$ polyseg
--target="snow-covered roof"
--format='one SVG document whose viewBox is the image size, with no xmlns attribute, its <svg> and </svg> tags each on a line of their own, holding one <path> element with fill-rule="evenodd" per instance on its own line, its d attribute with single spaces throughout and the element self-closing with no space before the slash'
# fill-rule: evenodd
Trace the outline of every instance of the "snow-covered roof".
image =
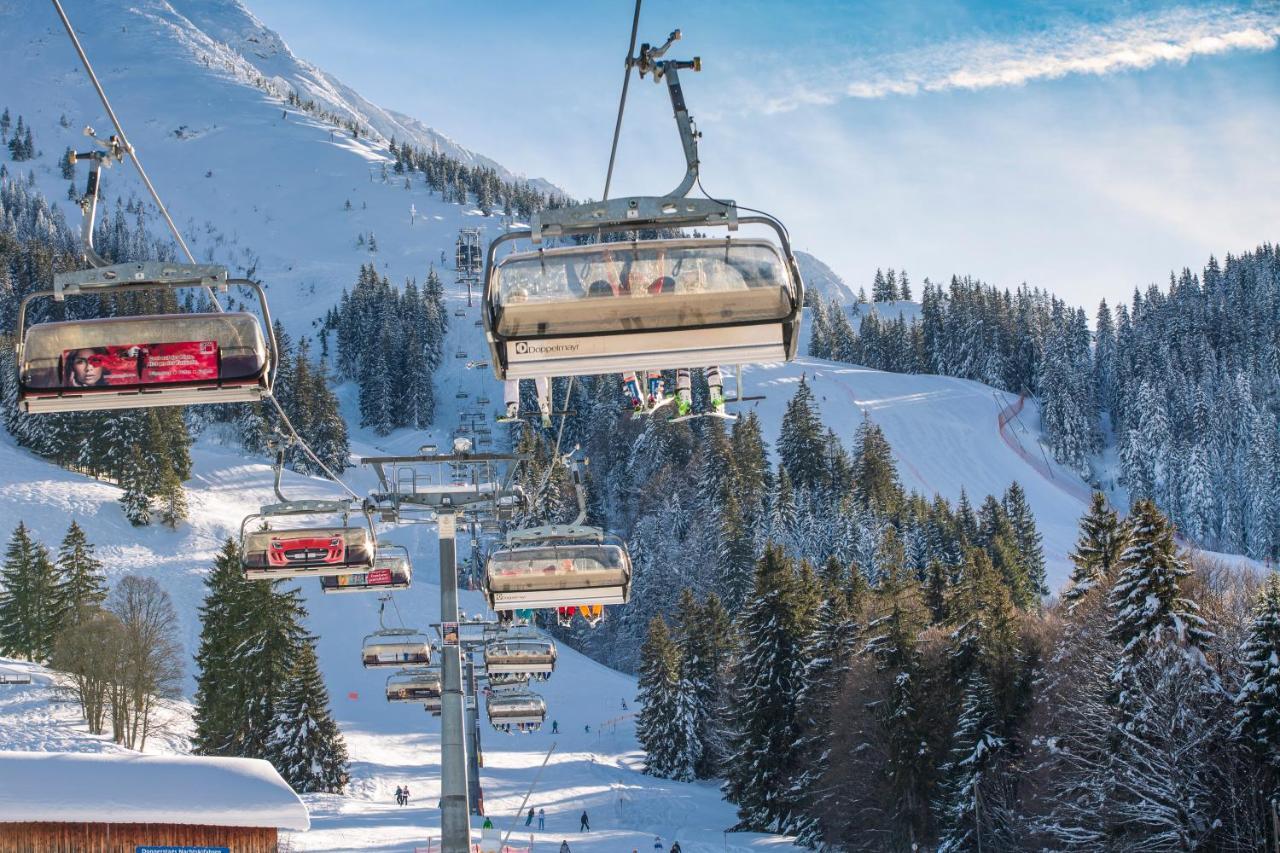
<svg viewBox="0 0 1280 853">
<path fill-rule="evenodd" d="M 0 822 L 67 822 L 183 824 L 308 830 L 311 822 L 306 807 L 269 762 L 260 759 L 107 753 L 0 752 Z"/>
</svg>

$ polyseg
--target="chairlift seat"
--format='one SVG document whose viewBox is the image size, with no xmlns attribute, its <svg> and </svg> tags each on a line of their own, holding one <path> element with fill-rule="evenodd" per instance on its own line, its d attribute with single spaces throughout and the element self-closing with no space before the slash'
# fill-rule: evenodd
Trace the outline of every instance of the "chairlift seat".
<svg viewBox="0 0 1280 853">
<path fill-rule="evenodd" d="M 440 673 L 437 669 L 424 669 L 420 671 L 412 671 L 393 674 L 386 681 L 385 693 L 387 702 L 401 702 L 424 703 L 431 700 L 439 701 L 442 695 L 442 681 Z"/>
<path fill-rule="evenodd" d="M 685 238 L 561 247 L 514 254 L 492 264 L 487 282 L 488 308 L 486 318 L 499 379 L 598 374 L 637 369 L 659 369 L 786 361 L 795 355 L 798 337 L 801 286 L 795 268 L 772 241 L 754 238 L 727 240 Z"/>
<path fill-rule="evenodd" d="M 268 348 L 257 317 L 245 312 L 227 312 L 116 317 L 42 323 L 28 327 L 22 343 L 18 403 L 24 411 L 36 413 L 251 401 L 259 400 L 270 387 Z"/>
<path fill-rule="evenodd" d="M 246 577 L 271 579 L 304 576 L 336 576 L 367 573 L 375 568 L 376 547 L 370 531 L 363 527 L 325 527 L 279 530 L 259 530 L 246 533 L 244 537 L 242 564 Z"/>
<path fill-rule="evenodd" d="M 535 731 L 544 723 L 546 715 L 546 704 L 541 696 L 526 690 L 511 692 L 490 692 L 486 700 L 486 711 L 491 724 L 495 729 L 508 732 L 515 730 L 524 732 Z"/>
<path fill-rule="evenodd" d="M 565 540 L 525 545 L 509 545 L 490 554 L 486 566 L 486 592 L 490 607 L 496 610 L 523 608 L 545 608 L 597 604 L 608 605 L 626 603 L 629 599 L 632 566 L 625 548 L 615 536 L 602 542 Z"/>
<path fill-rule="evenodd" d="M 431 654 L 431 641 L 428 636 L 419 632 L 405 629 L 393 629 L 376 632 L 364 638 L 362 646 L 362 663 L 365 668 L 420 666 L 429 666 Z"/>
<path fill-rule="evenodd" d="M 554 671 L 556 660 L 556 647 L 552 641 L 535 637 L 518 637 L 491 640 L 484 647 L 484 661 L 486 672 L 490 674 L 501 673 L 524 673 L 532 675 L 548 674 Z"/>
<path fill-rule="evenodd" d="M 412 567 L 407 557 L 399 554 L 387 554 L 379 553 L 375 560 L 375 568 L 367 573 L 320 577 L 321 588 L 324 593 L 382 592 L 410 588 L 412 580 Z"/>
</svg>

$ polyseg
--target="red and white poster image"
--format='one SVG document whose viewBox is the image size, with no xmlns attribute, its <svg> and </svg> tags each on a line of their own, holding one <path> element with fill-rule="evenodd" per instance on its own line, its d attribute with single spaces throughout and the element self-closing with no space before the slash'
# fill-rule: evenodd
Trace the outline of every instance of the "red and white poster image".
<svg viewBox="0 0 1280 853">
<path fill-rule="evenodd" d="M 64 383 L 66 387 L 93 387 L 127 385 L 166 384 L 191 381 L 214 380 L 218 379 L 218 349 L 216 341 L 194 341 L 78 348 L 63 352 Z"/>
</svg>

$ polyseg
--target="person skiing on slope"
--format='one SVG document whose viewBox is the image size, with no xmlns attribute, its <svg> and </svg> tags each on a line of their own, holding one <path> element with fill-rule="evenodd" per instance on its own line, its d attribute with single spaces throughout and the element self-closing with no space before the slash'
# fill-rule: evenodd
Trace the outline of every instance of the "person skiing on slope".
<svg viewBox="0 0 1280 853">
<path fill-rule="evenodd" d="M 525 825 L 530 826 L 535 816 L 535 809 L 532 807 L 530 807 L 527 814 Z"/>
<path fill-rule="evenodd" d="M 539 807 L 538 814 L 538 830 L 545 830 L 545 810 Z"/>
<path fill-rule="evenodd" d="M 402 788 L 398 785 L 395 791 L 395 797 L 397 805 L 403 805 L 403 792 Z"/>
<path fill-rule="evenodd" d="M 673 843 L 669 849 L 668 853 L 682 853 L 682 849 L 680 846 L 678 841 L 673 841 Z"/>
<path fill-rule="evenodd" d="M 407 783 L 403 789 L 403 801 L 402 805 L 407 805 L 409 801 L 410 793 Z"/>
<path fill-rule="evenodd" d="M 661 839 L 657 836 L 655 836 L 655 840 L 653 846 L 654 851 L 657 853 L 663 853 L 664 849 Z"/>
<path fill-rule="evenodd" d="M 568 844 L 567 840 L 563 840 L 560 849 L 559 853 L 570 853 L 570 848 Z"/>
<path fill-rule="evenodd" d="M 493 824 L 490 818 L 486 816 L 486 817 L 482 825 L 482 829 L 489 829 L 493 828 Z"/>
<path fill-rule="evenodd" d="M 551 731 L 552 734 L 558 734 L 558 721 L 553 720 Z"/>
<path fill-rule="evenodd" d="M 586 831 L 590 831 L 589 820 L 587 812 L 584 810 L 580 818 L 580 832 Z"/>
</svg>

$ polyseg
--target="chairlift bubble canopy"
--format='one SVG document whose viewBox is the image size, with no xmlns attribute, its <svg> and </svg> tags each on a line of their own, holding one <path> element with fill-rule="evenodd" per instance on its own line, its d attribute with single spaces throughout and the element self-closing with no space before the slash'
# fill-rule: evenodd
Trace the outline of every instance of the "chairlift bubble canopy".
<svg viewBox="0 0 1280 853">
<path fill-rule="evenodd" d="M 335 593 L 383 592 L 410 588 L 412 581 L 412 567 L 407 550 L 403 546 L 380 543 L 373 569 L 366 573 L 320 577 L 321 590 L 326 594 Z"/>
<path fill-rule="evenodd" d="M 397 703 L 422 703 L 432 700 L 438 701 L 442 695 L 442 682 L 439 668 L 425 668 L 420 670 L 411 670 L 392 674 L 387 678 L 385 690 L 387 701 Z"/>
<path fill-rule="evenodd" d="M 488 674 L 519 673 L 534 676 L 546 676 L 554 671 L 557 657 L 555 644 L 552 640 L 535 637 L 516 636 L 493 639 L 486 643 L 484 649 L 484 659 L 485 669 Z"/>
<path fill-rule="evenodd" d="M 427 634 L 411 629 L 384 629 L 365 637 L 362 644 L 362 663 L 365 668 L 424 666 L 430 665 L 432 642 Z"/>
<path fill-rule="evenodd" d="M 546 715 L 546 704 L 541 696 L 525 689 L 511 692 L 490 692 L 486 699 L 486 711 L 492 726 L 499 731 L 509 732 L 513 730 L 526 732 L 535 731 L 544 723 Z"/>
<path fill-rule="evenodd" d="M 308 576 L 338 576 L 368 573 L 376 567 L 377 543 L 372 518 L 366 510 L 353 507 L 350 501 L 303 500 L 265 506 L 257 513 L 246 517 L 241 526 L 241 561 L 246 579 L 273 579 Z M 344 517 L 341 525 L 300 526 L 295 523 L 275 529 L 270 526 L 272 522 L 306 516 L 336 514 Z M 347 519 L 354 510 L 364 523 L 348 524 Z M 256 519 L 265 524 L 265 529 L 249 529 Z"/>
<path fill-rule="evenodd" d="M 491 552 L 486 562 L 486 592 L 489 606 L 495 610 L 621 604 L 629 600 L 632 566 L 625 546 L 618 537 L 596 531 L 596 535 L 576 534 L 542 538 L 534 541 L 509 540 L 504 546 Z"/>
<path fill-rule="evenodd" d="M 103 317 L 27 324 L 30 303 L 36 299 L 115 295 L 180 288 L 242 286 L 254 291 L 269 331 L 270 316 L 264 292 L 255 281 L 228 278 L 226 269 L 219 266 L 147 262 L 115 265 L 55 275 L 55 290 L 32 293 L 21 302 L 18 320 L 18 407 L 28 413 L 60 412 L 255 401 L 270 395 L 278 356 L 276 346 L 256 315 L 245 312 L 215 312 Z"/>
<path fill-rule="evenodd" d="M 638 197 L 538 213 L 534 230 L 504 234 L 491 243 L 485 284 L 484 319 L 496 377 L 502 380 L 546 376 L 587 375 L 643 369 L 667 369 L 788 361 L 796 354 L 803 298 L 803 284 L 784 229 L 771 217 L 738 217 L 732 203 L 709 205 L 705 200 Z M 540 243 L 542 237 L 615 233 L 725 226 L 735 230 L 739 223 L 757 223 L 772 229 L 778 240 L 750 237 L 675 237 L 536 248 L 497 258 L 500 245 L 520 238 Z M 544 220 L 558 217 L 555 227 Z"/>
</svg>

